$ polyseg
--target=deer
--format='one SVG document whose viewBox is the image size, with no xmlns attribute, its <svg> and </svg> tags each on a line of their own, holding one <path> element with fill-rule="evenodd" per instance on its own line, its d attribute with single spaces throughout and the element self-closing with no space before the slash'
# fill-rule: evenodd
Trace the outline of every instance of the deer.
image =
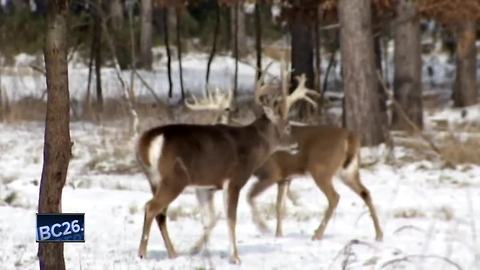
<svg viewBox="0 0 480 270">
<path fill-rule="evenodd" d="M 268 231 L 268 227 L 260 215 L 254 199 L 272 185 L 277 183 L 276 218 L 277 222 L 275 235 L 280 238 L 283 234 L 282 223 L 285 210 L 285 197 L 290 198 L 295 203 L 290 192 L 289 186 L 294 177 L 299 175 L 310 174 L 317 185 L 327 198 L 328 205 L 322 221 L 312 237 L 315 241 L 322 238 L 327 225 L 338 203 L 340 197 L 333 187 L 333 176 L 339 176 L 346 185 L 362 198 L 369 210 L 376 234 L 375 239 L 379 241 L 383 240 L 383 234 L 369 190 L 361 183 L 359 170 L 360 158 L 360 137 L 344 128 L 327 125 L 317 126 L 291 125 L 291 141 L 297 147 L 293 152 L 289 149 L 280 150 L 272 154 L 266 162 L 253 173 L 259 179 L 252 186 L 247 196 L 251 209 L 253 221 L 262 232 Z M 195 110 L 210 110 L 214 109 L 218 111 L 217 119 L 222 119 L 221 121 L 228 121 L 228 104 L 231 100 L 223 98 L 221 102 L 211 102 L 205 101 L 198 106 L 188 106 Z M 210 221 L 204 234 L 204 241 L 208 240 L 209 234 L 215 224 L 212 220 L 214 215 L 213 194 L 207 190 L 198 190 L 197 196 L 201 205 L 208 206 Z M 306 81 L 305 75 L 297 78 L 299 87 L 304 89 Z M 195 248 L 199 249 L 200 240 Z"/>
<path fill-rule="evenodd" d="M 277 223 L 275 235 L 280 238 L 283 234 L 282 224 L 285 208 L 285 197 L 290 182 L 296 176 L 309 174 L 321 191 L 326 197 L 328 201 L 328 205 L 320 224 L 312 236 L 312 240 L 318 240 L 322 239 L 328 223 L 339 202 L 340 197 L 333 185 L 334 176 L 338 176 L 347 186 L 361 198 L 368 207 L 375 231 L 377 241 L 383 240 L 383 234 L 369 190 L 362 184 L 359 171 L 360 157 L 360 137 L 344 128 L 329 126 L 297 126 L 291 125 L 291 141 L 297 145 L 296 153 L 284 151 L 277 151 L 258 169 L 253 173 L 258 179 L 252 186 L 247 195 L 247 199 L 251 208 L 253 221 L 262 232 L 268 231 L 266 223 L 261 217 L 255 201 L 256 197 L 273 184 L 277 183 L 276 219 Z"/>
<path fill-rule="evenodd" d="M 257 81 L 255 89 L 255 99 L 262 109 L 254 121 L 248 125 L 236 127 L 221 124 L 211 125 L 175 124 L 155 127 L 143 132 L 138 141 L 136 154 L 139 161 L 149 182 L 153 196 L 145 205 L 143 228 L 138 253 L 139 258 L 145 258 L 152 223 L 154 219 L 157 221 L 169 258 L 173 258 L 177 255 L 168 233 L 167 224 L 167 214 L 168 205 L 188 186 L 202 187 L 218 190 L 223 189 L 225 197 L 227 221 L 230 243 L 230 263 L 240 264 L 236 238 L 236 215 L 239 193 L 242 188 L 253 173 L 275 151 L 289 144 L 289 138 L 290 128 L 288 120 L 288 113 L 292 105 L 301 100 L 310 100 L 309 95 L 317 94 L 305 88 L 297 87 L 291 94 L 287 95 L 289 73 L 282 75 L 281 95 L 280 99 L 267 97 L 272 95 L 273 87 L 267 83 L 261 78 Z"/>
</svg>

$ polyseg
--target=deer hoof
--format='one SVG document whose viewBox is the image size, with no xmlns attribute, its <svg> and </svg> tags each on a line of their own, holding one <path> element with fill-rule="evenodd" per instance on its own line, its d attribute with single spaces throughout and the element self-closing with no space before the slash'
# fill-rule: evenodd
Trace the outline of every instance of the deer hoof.
<svg viewBox="0 0 480 270">
<path fill-rule="evenodd" d="M 178 256 L 174 251 L 173 253 L 169 253 L 168 256 L 170 259 L 173 259 L 177 257 Z"/>
<path fill-rule="evenodd" d="M 383 240 L 383 233 L 378 233 L 380 234 L 377 234 L 375 239 L 377 240 L 375 241 L 382 242 Z"/>
<path fill-rule="evenodd" d="M 315 234 L 312 236 L 312 240 L 315 241 L 322 240 L 323 236 L 322 234 Z"/>
<path fill-rule="evenodd" d="M 229 260 L 229 261 L 231 264 L 240 265 L 241 263 L 240 258 L 236 255 L 232 256 L 234 255 L 232 255 Z"/>
<path fill-rule="evenodd" d="M 145 259 L 146 258 L 145 253 L 147 252 L 143 251 L 139 251 L 138 254 L 139 258 L 141 259 Z"/>
</svg>

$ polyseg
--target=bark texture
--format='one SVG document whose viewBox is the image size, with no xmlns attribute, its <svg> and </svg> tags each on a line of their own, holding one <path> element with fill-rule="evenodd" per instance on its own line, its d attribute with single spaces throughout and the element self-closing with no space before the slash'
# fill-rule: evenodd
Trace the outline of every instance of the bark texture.
<svg viewBox="0 0 480 270">
<path fill-rule="evenodd" d="M 476 76 L 476 48 L 475 44 L 476 38 L 476 28 L 474 22 L 465 22 L 458 26 L 456 52 L 456 77 L 454 85 L 453 94 L 454 106 L 459 107 L 463 107 L 476 104 L 478 98 Z"/>
<path fill-rule="evenodd" d="M 307 78 L 306 87 L 314 89 L 315 80 L 314 63 L 314 47 L 312 19 L 306 16 L 304 8 L 297 8 L 292 10 L 292 16 L 290 22 L 291 48 L 291 60 L 293 72 L 292 71 L 291 91 L 297 86 L 297 81 L 295 77 L 305 74 Z M 307 119 L 310 113 L 308 109 L 312 107 L 305 102 L 301 102 L 298 107 L 298 114 L 300 119 Z"/>
<path fill-rule="evenodd" d="M 67 56 L 67 24 L 68 0 L 51 0 L 49 4 L 46 41 L 45 51 L 44 49 L 47 78 L 48 99 L 47 104 L 43 167 L 40 186 L 38 212 L 41 213 L 57 213 L 61 212 L 61 203 L 62 191 L 65 184 L 67 171 L 71 153 L 71 144 L 69 130 L 69 102 L 68 79 Z M 40 269 L 56 270 L 57 269 L 65 269 L 62 243 L 40 243 L 38 252 Z"/>
<path fill-rule="evenodd" d="M 111 25 L 114 31 L 120 31 L 124 21 L 123 12 L 123 8 L 122 1 L 120 0 L 110 0 L 110 7 Z"/>
<path fill-rule="evenodd" d="M 373 38 L 371 26 L 371 0 L 340 0 L 338 8 L 341 30 L 340 37 L 345 96 L 344 105 L 345 124 L 348 128 L 361 136 L 364 145 L 375 145 L 385 141 L 385 136 L 381 112 L 379 104 L 378 85 L 378 78 L 376 73 Z"/>
<path fill-rule="evenodd" d="M 394 55 L 394 97 L 410 120 L 421 129 L 423 126 L 422 86 L 421 79 L 422 64 L 421 55 L 421 38 L 419 18 L 416 14 L 416 7 L 414 1 L 408 0 L 401 0 L 397 2 L 396 10 L 397 12 L 397 24 L 394 33 L 395 50 Z M 411 130 L 412 128 L 401 112 L 394 109 L 392 123 L 394 128 L 404 130 Z"/>
<path fill-rule="evenodd" d="M 152 0 L 141 0 L 141 16 L 140 51 L 140 66 L 146 69 L 151 69 L 152 65 L 152 43 L 153 45 L 152 36 L 153 31 L 152 16 Z"/>
</svg>

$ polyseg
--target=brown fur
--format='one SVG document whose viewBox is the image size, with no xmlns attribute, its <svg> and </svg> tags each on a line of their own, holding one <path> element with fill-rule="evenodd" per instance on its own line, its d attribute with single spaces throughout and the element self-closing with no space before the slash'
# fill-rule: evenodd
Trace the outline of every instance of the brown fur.
<svg viewBox="0 0 480 270">
<path fill-rule="evenodd" d="M 253 173 L 270 155 L 278 145 L 288 142 L 289 135 L 283 133 L 287 122 L 282 120 L 278 123 L 274 124 L 264 115 L 249 125 L 241 127 L 234 127 L 223 125 L 171 125 L 154 128 L 145 132 L 139 139 L 137 156 L 145 171 L 147 177 L 152 177 L 148 172 L 152 165 L 149 159 L 149 151 L 152 141 L 158 136 L 162 135 L 164 139 L 162 151 L 158 162 L 161 179 L 158 187 L 151 186 L 155 197 L 147 203 L 144 227 L 139 253 L 140 257 L 145 256 L 149 232 L 153 218 L 156 217 L 170 257 L 175 257 L 176 253 L 168 235 L 165 218 L 159 219 L 159 215 L 164 215 L 169 203 L 175 199 L 187 185 L 214 186 L 219 190 L 228 179 L 228 206 L 227 213 L 231 236 L 235 244 L 235 233 L 236 211 L 239 191 Z M 232 258 L 233 262 L 238 262 L 238 251 L 234 243 Z"/>
<path fill-rule="evenodd" d="M 329 126 L 295 126 L 291 130 L 292 140 L 298 143 L 298 150 L 296 154 L 292 154 L 285 152 L 275 152 L 255 173 L 259 180 L 252 187 L 248 196 L 252 211 L 254 221 L 262 230 L 266 230 L 266 224 L 259 215 L 254 199 L 271 185 L 277 183 L 279 191 L 277 198 L 277 236 L 282 235 L 282 223 L 285 181 L 291 180 L 293 176 L 301 174 L 311 174 L 317 185 L 326 196 L 329 202 L 328 208 L 322 221 L 313 238 L 318 239 L 322 238 L 326 226 L 339 200 L 339 196 L 332 185 L 332 179 L 335 174 L 342 171 L 346 172 L 341 180 L 364 200 L 370 211 L 378 240 L 382 239 L 383 235 L 368 191 L 360 181 L 358 165 L 353 163 L 355 157 L 359 158 L 359 137 L 345 129 Z"/>
</svg>

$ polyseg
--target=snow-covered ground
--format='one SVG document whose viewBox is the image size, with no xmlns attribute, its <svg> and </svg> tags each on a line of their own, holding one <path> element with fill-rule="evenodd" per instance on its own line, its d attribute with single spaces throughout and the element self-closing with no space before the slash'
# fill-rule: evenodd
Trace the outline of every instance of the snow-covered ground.
<svg viewBox="0 0 480 270">
<path fill-rule="evenodd" d="M 120 123 L 111 123 L 105 127 L 83 122 L 76 122 L 71 124 L 71 133 L 74 144 L 73 153 L 63 197 L 63 212 L 84 212 L 86 221 L 86 243 L 65 244 L 66 269 L 343 269 L 480 269 L 479 219 L 480 215 L 480 164 L 461 164 L 454 169 L 443 166 L 435 159 L 421 160 L 431 155 L 419 155 L 418 150 L 397 146 L 394 152 L 393 164 L 384 160 L 382 148 L 364 149 L 366 161 L 369 156 L 380 161 L 361 170 L 363 181 L 370 190 L 384 230 L 385 238 L 383 242 L 375 242 L 373 227 L 366 208 L 358 197 L 340 183 L 336 185 L 341 198 L 336 212 L 327 229 L 323 241 L 311 241 L 310 237 L 319 224 L 326 206 L 326 199 L 308 176 L 293 181 L 292 188 L 300 197 L 300 205 L 287 204 L 288 213 L 284 223 L 284 238 L 275 238 L 273 233 L 262 235 L 253 224 L 245 195 L 254 179 L 242 190 L 238 213 L 237 237 L 242 264 L 236 267 L 228 263 L 228 239 L 221 194 L 216 195 L 217 210 L 222 213 L 222 218 L 213 232 L 208 250 L 199 255 L 191 255 L 187 252 L 203 231 L 193 190 L 188 190 L 173 203 L 169 210 L 169 228 L 172 239 L 181 256 L 173 260 L 167 258 L 166 251 L 158 230 L 153 226 L 146 261 L 136 257 L 143 221 L 143 206 L 151 196 L 146 179 L 139 171 L 134 158 L 133 143 Z M 37 269 L 35 233 L 35 217 L 42 163 L 44 125 L 38 122 L 18 122 L 14 123 L 0 123 L 0 258 L 0 269 Z M 2 69 L 0 86 L 11 101 L 27 96 L 42 97 L 45 87 L 44 76 L 27 67 L 38 60 L 24 55 L 18 57 L 16 66 Z M 465 122 L 469 123 L 467 137 L 478 136 L 480 107 L 475 106 L 466 111 L 449 109 L 433 113 L 426 113 L 428 134 L 435 134 L 436 123 L 447 123 L 450 130 L 465 128 Z M 186 55 L 184 65 L 185 82 L 187 90 L 198 93 L 203 90 L 206 55 Z M 232 86 L 233 62 L 229 57 L 217 57 L 212 68 L 211 84 L 224 90 Z M 69 74 L 72 99 L 82 99 L 85 95 L 87 68 L 78 61 L 72 61 Z M 445 57 L 433 55 L 425 58 L 426 65 L 434 65 L 433 86 L 443 84 L 444 80 L 451 79 L 451 65 Z M 151 73 L 141 71 L 142 75 L 161 97 L 166 97 L 167 82 L 164 65 L 157 65 Z M 273 230 L 276 189 L 272 188 L 258 199 L 264 214 Z M 105 68 L 103 72 L 105 97 L 118 97 L 122 95 L 113 70 Z M 254 68 L 241 63 L 239 80 L 242 91 L 251 91 L 254 81 Z M 145 86 L 136 78 L 136 94 L 151 97 Z M 174 85 L 179 86 L 174 62 Z M 272 74 L 278 74 L 278 62 L 271 69 Z M 339 78 L 338 67 L 332 79 Z M 123 74 L 127 81 L 130 77 L 127 70 Z"/>
<path fill-rule="evenodd" d="M 380 158 L 380 162 L 361 170 L 363 181 L 370 190 L 384 229 L 385 238 L 383 242 L 375 242 L 373 227 L 366 208 L 358 197 L 339 182 L 336 186 L 341 198 L 336 212 L 327 229 L 324 240 L 312 241 L 310 237 L 318 225 L 326 206 L 326 199 L 308 176 L 293 180 L 292 188 L 300 197 L 298 207 L 288 201 L 283 238 L 275 238 L 273 233 L 261 234 L 253 224 L 245 195 L 253 180 L 242 190 L 239 206 L 237 231 L 238 243 L 242 264 L 237 267 L 228 263 L 228 238 L 221 193 L 216 195 L 217 209 L 222 215 L 206 251 L 198 255 L 191 255 L 187 252 L 201 234 L 202 227 L 195 197 L 190 189 L 183 193 L 169 208 L 169 224 L 170 234 L 180 256 L 173 260 L 167 258 L 164 245 L 157 227 L 153 226 L 146 260 L 136 258 L 143 220 L 143 205 L 151 196 L 147 182 L 136 166 L 133 153 L 133 142 L 120 125 L 99 126 L 78 121 L 70 126 L 74 148 L 66 185 L 63 195 L 63 212 L 85 212 L 86 228 L 86 242 L 65 244 L 65 256 L 68 269 L 382 269 L 480 269 L 479 219 L 480 215 L 480 164 L 461 164 L 454 169 L 442 167 L 440 162 L 417 159 L 410 148 L 397 147 L 394 152 L 394 164 L 383 162 L 382 148 L 364 149 L 365 158 Z M 0 269 L 37 269 L 35 233 L 35 217 L 42 163 L 43 123 L 25 122 L 12 124 L 0 124 L 0 237 Z M 272 188 L 258 199 L 263 214 L 268 218 L 269 227 L 274 228 L 274 204 L 276 188 Z M 448 119 L 457 112 L 451 110 L 432 115 L 429 119 Z"/>
</svg>

